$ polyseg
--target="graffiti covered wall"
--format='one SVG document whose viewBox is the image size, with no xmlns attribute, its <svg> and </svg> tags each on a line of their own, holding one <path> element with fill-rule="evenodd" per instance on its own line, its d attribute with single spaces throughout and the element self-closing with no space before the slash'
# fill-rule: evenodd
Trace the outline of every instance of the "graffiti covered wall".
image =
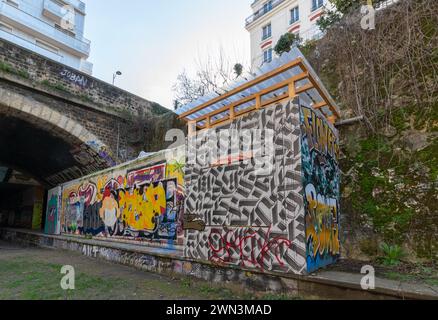
<svg viewBox="0 0 438 320">
<path fill-rule="evenodd" d="M 336 261 L 340 254 L 339 227 L 339 170 L 338 166 L 339 148 L 337 132 L 319 112 L 308 107 L 305 99 L 297 99 L 253 112 L 221 127 L 205 131 L 188 138 L 188 144 L 180 150 L 180 156 L 166 157 L 166 151 L 65 184 L 62 189 L 49 194 L 48 218 L 51 223 L 46 223 L 46 232 L 53 232 L 57 227 L 52 224 L 58 204 L 61 233 L 86 236 L 86 235 L 117 240 L 132 240 L 158 244 L 160 249 L 183 249 L 185 258 L 210 262 L 217 265 L 287 273 L 306 274 Z"/>
<path fill-rule="evenodd" d="M 123 239 L 156 241 L 165 243 L 169 245 L 182 244 L 182 222 L 184 210 L 184 174 L 183 170 L 185 158 L 184 152 L 178 159 L 166 159 L 166 152 L 161 152 L 145 159 L 139 160 L 87 177 L 83 178 L 62 186 L 61 232 L 66 234 L 83 235 L 91 235 L 97 237 L 107 237 Z"/>
<path fill-rule="evenodd" d="M 61 208 L 62 190 L 60 186 L 55 188 L 48 191 L 46 215 L 45 230 L 44 229 L 45 234 L 58 235 L 60 234 L 60 214 Z"/>
<path fill-rule="evenodd" d="M 338 164 L 339 154 L 339 140 L 337 130 L 327 122 L 320 112 L 304 105 L 304 102 L 300 109 L 303 179 L 305 211 L 307 269 L 309 273 L 335 262 L 340 257 L 340 245 L 339 222 L 340 214 L 340 173 Z"/>
<path fill-rule="evenodd" d="M 304 225 L 304 207 L 302 193 L 299 108 L 297 102 L 274 106 L 252 113 L 214 131 L 219 135 L 221 130 L 230 130 L 239 133 L 237 139 L 229 141 L 220 156 L 210 161 L 205 161 L 214 146 L 225 145 L 214 138 L 197 137 L 197 142 L 189 145 L 188 155 L 197 154 L 196 161 L 191 162 L 189 157 L 186 167 L 186 215 L 194 220 L 201 221 L 205 227 L 197 230 L 187 230 L 184 249 L 186 257 L 201 260 L 208 260 L 219 265 L 230 265 L 267 271 L 302 273 L 306 270 L 305 230 Z M 264 141 L 271 139 L 266 145 L 267 149 L 259 148 L 256 137 L 259 133 Z M 260 158 L 267 163 L 257 168 Z"/>
</svg>

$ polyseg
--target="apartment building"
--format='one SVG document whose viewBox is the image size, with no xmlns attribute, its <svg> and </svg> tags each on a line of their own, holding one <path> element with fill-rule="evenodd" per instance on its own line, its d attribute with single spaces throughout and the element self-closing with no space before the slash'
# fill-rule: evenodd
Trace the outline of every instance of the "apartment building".
<svg viewBox="0 0 438 320">
<path fill-rule="evenodd" d="M 85 8 L 85 4 L 79 0 L 0 0 L 0 38 L 7 40 L 51 59 L 88 74 L 92 74 L 93 65 L 87 61 L 90 53 L 90 41 L 84 38 Z"/>
<path fill-rule="evenodd" d="M 265 63 L 270 62 L 275 54 L 274 48 L 281 36 L 288 32 L 299 34 L 303 41 L 320 37 L 321 33 L 316 23 L 323 13 L 325 8 L 331 8 L 332 4 L 327 0 L 254 0 L 251 6 L 253 11 L 252 15 L 246 19 L 246 29 L 249 31 L 251 40 L 251 59 L 253 67 L 259 67 Z"/>
</svg>

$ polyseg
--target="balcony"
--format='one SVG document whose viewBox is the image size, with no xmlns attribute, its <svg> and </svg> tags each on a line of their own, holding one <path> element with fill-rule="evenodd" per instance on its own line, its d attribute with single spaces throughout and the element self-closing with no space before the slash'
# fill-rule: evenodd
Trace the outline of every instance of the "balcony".
<svg viewBox="0 0 438 320">
<path fill-rule="evenodd" d="M 74 12 L 73 14 L 69 14 L 67 10 L 51 0 L 44 0 L 43 13 L 44 16 L 57 23 L 58 24 L 62 24 L 68 26 L 68 30 L 70 31 L 74 31 Z M 63 22 L 64 19 L 64 24 Z"/>
<path fill-rule="evenodd" d="M 62 56 L 58 54 L 51 51 L 45 49 L 26 39 L 22 38 L 7 31 L 3 30 L 0 29 L 0 38 L 16 44 L 22 47 L 37 53 L 57 62 L 66 64 Z"/>
<path fill-rule="evenodd" d="M 0 19 L 12 25 L 18 26 L 18 28 L 27 30 L 29 33 L 33 34 L 37 33 L 42 39 L 47 39 L 48 41 L 55 42 L 57 46 L 64 48 L 67 51 L 73 51 L 73 53 L 82 57 L 88 57 L 90 52 L 90 41 L 82 37 L 74 36 L 67 33 L 69 31 L 64 32 L 24 11 L 20 8 L 17 8 L 2 1 L 0 4 Z"/>
<path fill-rule="evenodd" d="M 62 1 L 72 6 L 76 9 L 85 14 L 86 8 L 86 4 L 79 0 L 64 0 Z"/>
<path fill-rule="evenodd" d="M 287 0 L 273 0 L 272 3 L 272 5 L 263 7 L 256 12 L 252 15 L 246 19 L 246 26 L 254 22 L 263 16 L 277 7 L 281 4 Z"/>
<path fill-rule="evenodd" d="M 92 75 L 93 69 L 93 64 L 90 62 L 83 60 L 82 59 L 80 67 L 80 71 L 81 71 L 89 75 Z"/>
</svg>

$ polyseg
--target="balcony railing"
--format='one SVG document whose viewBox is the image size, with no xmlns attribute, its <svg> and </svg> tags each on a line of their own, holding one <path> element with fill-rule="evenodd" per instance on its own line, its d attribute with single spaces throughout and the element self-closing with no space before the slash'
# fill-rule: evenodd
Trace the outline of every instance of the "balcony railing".
<svg viewBox="0 0 438 320">
<path fill-rule="evenodd" d="M 28 40 L 11 33 L 0 29 L 0 38 L 16 44 L 20 46 L 30 50 L 46 57 L 57 62 L 66 64 L 62 56 L 58 54 L 43 48 Z"/>
<path fill-rule="evenodd" d="M 82 59 L 80 67 L 80 71 L 81 71 L 90 75 L 92 75 L 93 69 L 93 64 L 90 62 L 83 60 Z"/>
<path fill-rule="evenodd" d="M 68 22 L 69 30 L 74 30 L 74 14 L 68 14 L 67 10 L 51 0 L 44 0 L 44 5 L 43 14 L 50 19 L 58 23 L 59 24 L 61 24 L 63 19 L 64 19 L 67 24 Z"/>
<path fill-rule="evenodd" d="M 20 24 L 25 27 L 33 30 L 44 36 L 49 38 L 66 47 L 67 47 L 84 56 L 89 56 L 90 50 L 90 41 L 82 37 L 75 37 L 64 32 L 30 14 L 3 1 L 0 4 L 0 16 L 1 16 Z"/>
<path fill-rule="evenodd" d="M 78 0 L 62 0 L 65 2 L 71 5 L 75 8 L 79 10 L 80 11 L 85 14 L 86 6 L 82 1 Z"/>
<path fill-rule="evenodd" d="M 259 18 L 263 16 L 274 9 L 281 4 L 287 0 L 273 0 L 271 6 L 263 7 L 256 12 L 252 15 L 246 19 L 246 25 L 248 25 L 259 19 Z"/>
</svg>

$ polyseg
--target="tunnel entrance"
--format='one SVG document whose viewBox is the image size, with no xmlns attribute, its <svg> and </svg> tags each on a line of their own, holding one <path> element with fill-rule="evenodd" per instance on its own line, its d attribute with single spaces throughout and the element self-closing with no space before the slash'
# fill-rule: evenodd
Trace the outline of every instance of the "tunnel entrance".
<svg viewBox="0 0 438 320">
<path fill-rule="evenodd" d="M 62 139 L 45 130 L 38 128 L 31 124 L 18 118 L 10 117 L 2 117 L 0 120 L 0 150 L 2 150 L 0 157 L 0 163 L 6 166 L 19 169 L 24 173 L 34 176 L 44 184 L 50 184 L 45 181 L 46 178 L 64 170 L 76 166 L 77 162 L 70 151 L 72 147 Z"/>
<path fill-rule="evenodd" d="M 46 205 L 47 191 L 55 186 L 113 166 L 115 162 L 102 142 L 79 123 L 65 116 L 34 100 L 23 97 L 15 99 L 8 96 L 7 100 L 0 101 L 0 226 L 40 230 L 44 228 Z"/>
</svg>

